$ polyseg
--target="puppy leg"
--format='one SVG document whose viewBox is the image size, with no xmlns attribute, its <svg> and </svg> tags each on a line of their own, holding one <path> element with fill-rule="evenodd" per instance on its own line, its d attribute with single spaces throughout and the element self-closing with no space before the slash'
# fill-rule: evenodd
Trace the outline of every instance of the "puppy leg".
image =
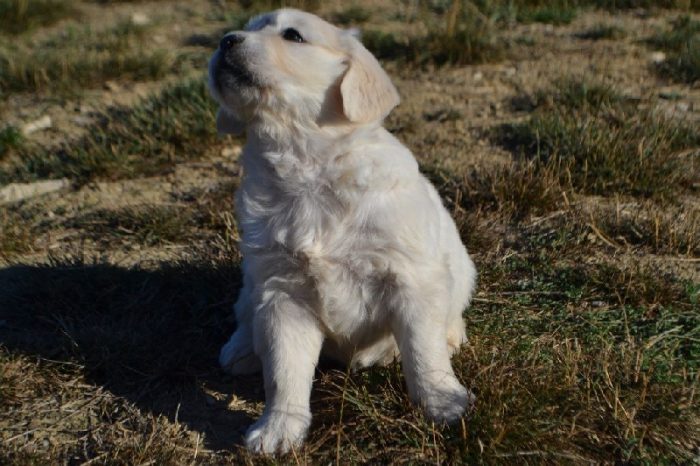
<svg viewBox="0 0 700 466">
<path fill-rule="evenodd" d="M 412 400 L 423 407 L 428 418 L 437 422 L 452 423 L 457 421 L 474 401 L 474 397 L 455 377 L 450 361 L 450 353 L 448 349 L 446 326 L 435 318 L 436 309 L 445 304 L 439 299 L 428 300 L 424 297 L 405 294 L 395 301 L 397 307 L 392 309 L 393 329 L 400 351 L 403 371 L 405 376 L 408 392 Z"/>
<path fill-rule="evenodd" d="M 300 446 L 305 437 L 311 420 L 310 397 L 314 372 L 320 353 L 324 337 L 311 313 L 284 294 L 277 294 L 265 303 L 256 313 L 254 320 L 255 346 L 262 363 L 265 386 L 266 404 L 261 418 L 250 427 L 246 435 L 245 443 L 250 450 L 261 453 L 283 453 Z"/>
<path fill-rule="evenodd" d="M 460 313 L 457 317 L 452 319 L 452 322 L 448 323 L 447 334 L 447 342 L 450 355 L 454 355 L 467 340 L 465 329 L 465 325 Z"/>
<path fill-rule="evenodd" d="M 261 366 L 259 358 L 255 355 L 253 347 L 252 315 L 251 298 L 251 281 L 250 277 L 244 277 L 244 284 L 239 293 L 238 298 L 234 306 L 238 327 L 229 340 L 221 349 L 219 357 L 219 362 L 222 368 L 227 372 L 234 375 L 242 375 L 260 372 Z"/>
</svg>

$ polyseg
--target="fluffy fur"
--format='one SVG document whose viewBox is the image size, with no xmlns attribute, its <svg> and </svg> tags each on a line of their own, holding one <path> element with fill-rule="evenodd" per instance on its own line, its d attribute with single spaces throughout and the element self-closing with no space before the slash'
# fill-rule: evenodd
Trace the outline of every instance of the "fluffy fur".
<svg viewBox="0 0 700 466">
<path fill-rule="evenodd" d="M 311 420 L 309 399 L 315 367 L 321 353 L 357 367 L 388 363 L 400 355 L 409 395 L 435 422 L 457 421 L 474 399 L 455 377 L 449 357 L 466 339 L 462 314 L 473 290 L 476 272 L 455 226 L 433 186 L 419 172 L 417 163 L 411 152 L 381 126 L 382 120 L 399 102 L 397 91 L 379 64 L 350 31 L 341 30 L 308 13 L 284 8 L 252 19 L 244 31 L 228 34 L 210 61 L 210 88 L 221 107 L 216 121 L 220 132 L 247 132 L 247 142 L 242 155 L 243 178 L 235 199 L 239 226 L 242 230 L 243 286 L 234 308 L 238 327 L 220 354 L 220 364 L 233 375 L 263 370 L 266 400 L 263 416 L 249 428 L 245 441 L 248 448 L 259 453 L 281 453 L 301 445 Z M 300 43 L 283 38 L 290 27 L 305 39 Z"/>
</svg>

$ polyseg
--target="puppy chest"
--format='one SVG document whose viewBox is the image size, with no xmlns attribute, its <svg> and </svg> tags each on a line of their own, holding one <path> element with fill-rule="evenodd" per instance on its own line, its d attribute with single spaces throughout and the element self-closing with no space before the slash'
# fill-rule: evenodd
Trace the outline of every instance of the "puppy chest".
<svg viewBox="0 0 700 466">
<path fill-rule="evenodd" d="M 319 298 L 318 317 L 332 334 L 352 340 L 357 336 L 365 334 L 369 328 L 382 328 L 387 318 L 385 310 L 387 307 L 386 302 L 395 288 L 396 280 L 385 259 L 369 254 L 364 254 L 360 251 L 348 251 L 346 255 L 318 256 L 308 255 L 306 273 L 315 287 L 316 294 Z"/>
<path fill-rule="evenodd" d="M 238 210 L 239 221 L 242 231 L 242 238 L 249 246 L 268 248 L 281 247 L 293 253 L 302 253 L 307 250 L 323 248 L 331 241 L 332 232 L 338 229 L 344 214 L 343 208 L 332 193 L 325 187 L 303 186 L 296 189 L 289 189 L 284 190 L 274 189 L 263 190 L 257 189 L 246 191 L 239 197 Z"/>
</svg>

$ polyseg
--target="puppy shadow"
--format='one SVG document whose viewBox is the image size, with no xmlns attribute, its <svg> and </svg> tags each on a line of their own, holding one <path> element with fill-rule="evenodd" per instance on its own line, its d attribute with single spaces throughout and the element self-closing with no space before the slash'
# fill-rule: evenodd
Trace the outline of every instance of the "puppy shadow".
<svg viewBox="0 0 700 466">
<path fill-rule="evenodd" d="M 167 417 L 203 434 L 205 447 L 213 450 L 232 449 L 241 443 L 241 437 L 252 420 L 250 402 L 261 402 L 264 397 L 261 376 L 233 377 L 223 374 L 218 365 L 218 351 L 236 327 L 231 319 L 232 304 L 240 284 L 238 264 L 226 265 L 207 263 L 165 265 L 156 269 L 128 268 L 99 263 L 87 264 L 79 260 L 63 260 L 44 265 L 14 265 L 0 269 L 0 345 L 12 352 L 47 360 L 78 364 L 87 382 L 100 386 L 136 405 L 140 410 Z"/>
</svg>

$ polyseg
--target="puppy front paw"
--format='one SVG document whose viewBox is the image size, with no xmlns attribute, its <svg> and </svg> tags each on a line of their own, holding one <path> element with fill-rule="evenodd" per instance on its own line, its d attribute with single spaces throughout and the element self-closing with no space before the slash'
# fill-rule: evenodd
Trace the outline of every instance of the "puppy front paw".
<svg viewBox="0 0 700 466">
<path fill-rule="evenodd" d="M 458 421 L 464 414 L 466 410 L 471 408 L 475 402 L 476 397 L 455 379 L 442 386 L 435 387 L 424 395 L 422 402 L 427 417 L 432 420 L 438 423 L 452 424 Z"/>
<path fill-rule="evenodd" d="M 292 414 L 277 412 L 269 414 L 265 414 L 247 430 L 245 441 L 246 446 L 251 452 L 266 454 L 286 453 L 293 449 L 299 448 L 306 436 L 308 428 L 310 424 L 311 417 L 310 413 L 302 414 Z"/>
</svg>

